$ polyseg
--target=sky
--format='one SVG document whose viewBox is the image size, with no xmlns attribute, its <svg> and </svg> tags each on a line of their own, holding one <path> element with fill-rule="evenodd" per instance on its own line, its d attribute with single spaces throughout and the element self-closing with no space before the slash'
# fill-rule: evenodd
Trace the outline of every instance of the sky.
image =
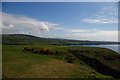
<svg viewBox="0 0 120 80">
<path fill-rule="evenodd" d="M 40 37 L 51 38 L 73 39 L 77 40 L 81 40 L 100 41 L 118 41 L 118 3 L 116 2 L 3 2 L 2 5 L 2 33 L 5 34 L 27 34 L 36 36 Z"/>
</svg>

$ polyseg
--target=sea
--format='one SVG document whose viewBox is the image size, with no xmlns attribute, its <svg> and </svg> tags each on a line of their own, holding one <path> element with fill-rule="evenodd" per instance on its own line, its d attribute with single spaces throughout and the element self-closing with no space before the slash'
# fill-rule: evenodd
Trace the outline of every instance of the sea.
<svg viewBox="0 0 120 80">
<path fill-rule="evenodd" d="M 83 46 L 94 47 L 98 47 L 107 48 L 115 51 L 119 53 L 120 55 L 120 45 L 114 44 L 110 45 L 70 45 L 73 46 Z"/>
</svg>

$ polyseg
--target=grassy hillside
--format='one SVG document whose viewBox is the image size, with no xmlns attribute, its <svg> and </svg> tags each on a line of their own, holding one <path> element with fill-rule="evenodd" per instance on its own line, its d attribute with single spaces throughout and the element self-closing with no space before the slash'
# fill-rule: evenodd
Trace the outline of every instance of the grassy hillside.
<svg viewBox="0 0 120 80">
<path fill-rule="evenodd" d="M 40 38 L 28 35 L 3 35 L 2 56 L 2 60 L 3 60 L 2 64 L 3 74 L 3 78 L 120 78 L 120 54 L 119 54 L 116 52 L 109 49 L 96 47 L 79 47 L 63 45 L 63 43 L 72 42 L 72 40 L 54 39 Z M 57 41 L 61 41 L 58 43 L 62 44 L 61 46 L 55 45 L 49 45 L 51 44 L 55 44 L 59 42 Z M 35 45 L 30 45 L 33 44 Z"/>
<path fill-rule="evenodd" d="M 102 42 L 98 41 L 100 42 L 96 41 L 92 41 L 78 40 L 73 40 L 63 39 L 59 39 L 45 38 L 36 37 L 31 35 L 19 34 L 3 34 L 2 36 L 2 40 L 3 42 L 1 43 L 6 44 L 15 44 L 13 45 L 17 44 L 15 45 L 21 44 L 19 45 L 32 44 L 45 44 L 49 45 L 47 44 L 58 45 L 65 45 L 76 44 L 77 45 L 86 44 L 90 45 L 88 44 L 117 44 L 117 42 Z"/>
<path fill-rule="evenodd" d="M 95 48 L 97 49 L 90 47 L 80 47 L 62 46 L 38 45 L 31 46 L 29 45 L 3 45 L 3 77 L 6 78 L 20 78 L 18 77 L 24 78 L 28 77 L 29 78 L 94 78 L 92 77 L 99 78 L 110 78 L 114 77 L 117 78 L 119 74 L 119 67 L 118 65 L 120 61 L 118 54 L 113 51 L 103 48 Z M 58 54 L 53 55 L 35 54 L 33 52 L 24 50 L 24 47 L 28 47 L 26 46 L 33 47 L 37 47 L 50 49 L 59 51 L 59 52 L 63 54 L 56 55 Z M 66 59 L 66 58 L 68 54 L 69 54 L 75 57 L 75 61 L 72 63 L 68 63 Z M 108 54 L 109 52 L 111 56 L 112 55 L 115 55 L 116 57 L 115 56 L 114 60 L 107 60 L 102 57 Z M 77 50 L 80 51 L 89 51 L 80 53 L 79 52 L 75 52 L 76 54 L 73 52 Z M 86 59 L 94 59 L 92 58 L 96 59 L 93 61 L 89 61 Z M 95 61 L 100 64 L 101 65 L 96 65 L 95 62 Z M 108 72 L 107 72 L 103 70 L 108 70 Z M 93 64 L 94 64 L 94 66 L 90 65 Z M 114 75 L 112 75 L 113 73 L 114 72 Z M 117 76 L 117 77 L 115 76 L 116 74 Z M 96 55 L 97 52 L 97 57 Z M 110 59 L 112 58 L 107 58 Z M 102 71 L 104 72 L 99 72 Z M 111 72 L 112 70 L 113 72 Z M 94 72 L 94 76 L 93 74 Z M 102 54 L 99 54 L 100 53 Z M 89 58 L 86 58 L 87 57 Z"/>
<path fill-rule="evenodd" d="M 3 78 L 91 78 L 95 77 L 100 78 L 110 78 L 110 76 L 106 76 L 99 73 L 94 70 L 84 63 L 85 62 L 79 61 L 80 62 L 84 64 L 79 64 L 77 61 L 73 63 L 67 63 L 64 58 L 66 57 L 64 55 L 63 57 L 60 55 L 47 55 L 33 54 L 33 53 L 28 51 L 24 51 L 23 48 L 26 46 L 22 45 L 3 45 Z M 59 50 L 64 52 L 68 46 L 60 46 L 62 47 L 56 46 L 38 46 L 41 47 L 45 47 L 51 49 L 53 48 L 59 51 Z M 94 71 L 95 72 L 95 76 L 92 75 L 88 70 Z"/>
</svg>

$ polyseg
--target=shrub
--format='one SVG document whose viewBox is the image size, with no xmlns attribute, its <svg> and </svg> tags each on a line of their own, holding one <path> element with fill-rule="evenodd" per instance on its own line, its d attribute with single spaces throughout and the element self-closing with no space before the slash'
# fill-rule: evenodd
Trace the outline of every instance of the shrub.
<svg viewBox="0 0 120 80">
<path fill-rule="evenodd" d="M 118 55 L 117 58 L 120 59 L 120 55 Z"/>
<path fill-rule="evenodd" d="M 48 50 L 46 48 L 42 48 L 42 51 L 46 52 Z"/>
<path fill-rule="evenodd" d="M 98 54 L 97 50 L 96 52 L 95 50 L 94 53 Z"/>
<path fill-rule="evenodd" d="M 85 50 L 85 53 L 89 53 L 89 51 L 87 50 Z"/>
<path fill-rule="evenodd" d="M 45 48 L 41 48 L 40 53 L 47 55 L 45 54 L 47 54 L 47 49 Z"/>
<path fill-rule="evenodd" d="M 84 53 L 84 51 L 80 51 L 80 53 Z"/>
<path fill-rule="evenodd" d="M 75 59 L 72 55 L 67 55 L 67 59 L 66 57 L 68 63 L 73 63 Z"/>
<path fill-rule="evenodd" d="M 25 47 L 24 50 L 31 51 L 33 50 L 33 47 Z"/>
<path fill-rule="evenodd" d="M 35 48 L 31 47 L 25 47 L 24 50 L 31 51 L 34 53 L 41 54 L 45 54 L 46 55 L 51 54 L 52 55 L 58 53 L 58 52 L 50 49 L 44 48 L 37 48 L 33 47 Z"/>
<path fill-rule="evenodd" d="M 51 50 L 49 49 L 47 49 L 47 53 L 50 54 L 51 54 Z"/>
<path fill-rule="evenodd" d="M 34 48 L 33 53 L 40 54 L 41 53 L 40 49 L 35 49 Z"/>
<path fill-rule="evenodd" d="M 52 54 L 56 54 L 56 51 L 52 50 L 50 50 L 51 55 Z"/>
<path fill-rule="evenodd" d="M 71 49 L 67 52 L 73 53 L 77 53 L 79 51 L 75 49 Z"/>
<path fill-rule="evenodd" d="M 116 58 L 116 56 L 114 55 L 105 55 L 104 58 L 106 60 L 115 60 Z"/>
</svg>

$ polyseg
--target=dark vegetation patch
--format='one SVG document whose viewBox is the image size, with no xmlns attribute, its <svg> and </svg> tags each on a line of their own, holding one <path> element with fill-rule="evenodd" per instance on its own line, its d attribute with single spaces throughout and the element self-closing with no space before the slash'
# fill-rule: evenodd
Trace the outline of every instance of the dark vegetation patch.
<svg viewBox="0 0 120 80">
<path fill-rule="evenodd" d="M 77 57 L 84 62 L 89 66 L 96 70 L 98 72 L 105 75 L 110 75 L 114 77 L 115 78 L 120 78 L 119 74 L 120 76 L 120 71 L 113 69 L 105 65 L 98 60 L 94 58 L 89 58 L 89 57 L 78 54 L 73 54 L 77 56 L 75 57 Z"/>
<path fill-rule="evenodd" d="M 45 48 L 33 47 L 25 47 L 24 50 L 30 51 L 36 54 L 40 54 L 49 55 L 55 55 L 64 54 L 66 53 L 58 52 L 58 51 Z"/>
<path fill-rule="evenodd" d="M 110 75 L 114 77 L 115 78 L 120 78 L 120 68 L 119 70 L 120 66 L 120 61 L 119 59 L 120 55 L 117 53 L 111 50 L 107 49 L 105 51 L 101 48 L 98 48 L 89 50 L 84 48 L 83 49 L 81 48 L 76 49 L 78 48 L 71 48 L 68 52 L 72 54 L 77 58 L 78 58 L 84 62 L 89 66 L 98 72 L 105 75 Z M 116 64 L 115 64 L 116 62 L 118 63 Z M 116 61 L 118 60 L 118 62 Z"/>
<path fill-rule="evenodd" d="M 33 47 L 25 47 L 24 50 L 30 51 L 34 53 L 35 54 L 49 55 L 58 55 L 56 56 L 63 55 L 67 55 L 65 60 L 69 63 L 73 63 L 75 59 L 75 57 L 73 57 L 73 56 L 68 54 L 65 52 L 61 52 L 54 50 L 45 48 Z"/>
</svg>

